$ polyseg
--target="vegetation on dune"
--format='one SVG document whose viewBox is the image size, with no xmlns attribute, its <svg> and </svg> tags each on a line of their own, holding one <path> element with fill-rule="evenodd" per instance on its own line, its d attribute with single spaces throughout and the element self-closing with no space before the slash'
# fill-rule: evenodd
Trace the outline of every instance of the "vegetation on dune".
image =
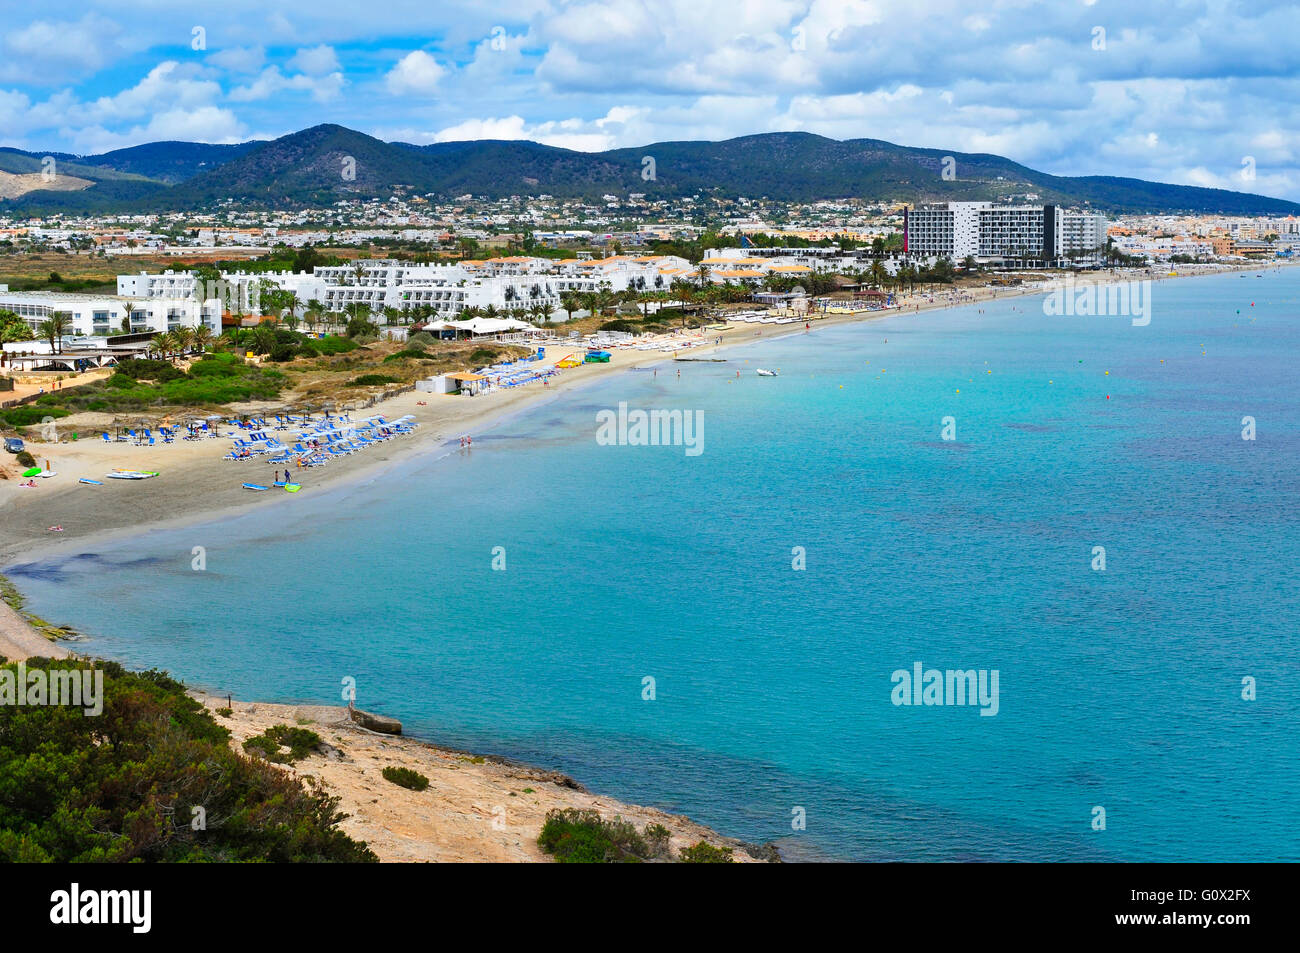
<svg viewBox="0 0 1300 953">
<path fill-rule="evenodd" d="M 14 411 L 2 412 L 11 424 L 38 422 L 45 415 L 58 417 L 83 411 L 118 413 L 141 411 L 157 406 L 213 406 L 242 401 L 275 399 L 286 385 L 286 378 L 278 370 L 247 364 L 232 353 L 216 353 L 194 362 L 186 372 L 164 362 L 151 360 L 125 361 L 108 378 L 40 396 L 34 403 L 14 410 L 27 412 L 23 420 L 14 419 Z"/>
<path fill-rule="evenodd" d="M 228 745 L 229 734 L 179 683 L 161 672 L 130 673 L 115 663 L 96 662 L 104 684 L 103 714 L 87 717 L 82 708 L 59 705 L 0 705 L 0 862 L 230 862 L 358 862 L 378 859 L 366 846 L 338 831 L 338 801 L 269 764 L 237 754 Z M 67 671 L 84 669 L 87 662 L 29 658 L 26 670 Z"/>
</svg>

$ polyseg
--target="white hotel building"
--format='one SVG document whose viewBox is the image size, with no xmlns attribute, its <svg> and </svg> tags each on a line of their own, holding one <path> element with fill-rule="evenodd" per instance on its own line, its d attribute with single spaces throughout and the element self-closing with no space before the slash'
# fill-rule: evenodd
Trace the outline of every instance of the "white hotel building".
<svg viewBox="0 0 1300 953">
<path fill-rule="evenodd" d="M 1032 206 L 998 206 L 988 202 L 952 202 L 919 207 L 905 213 L 905 250 L 910 254 L 946 256 L 957 262 L 969 257 L 986 260 L 1005 258 L 1021 259 L 1028 258 L 1052 262 L 1092 256 L 1106 243 L 1106 218 L 1098 213 L 1066 210 L 1054 205 Z"/>
<path fill-rule="evenodd" d="M 401 311 L 429 305 L 440 315 L 453 316 L 469 308 L 494 308 L 499 311 L 543 305 L 553 313 L 560 310 L 562 295 L 595 291 L 603 287 L 615 292 L 630 290 L 667 290 L 673 278 L 688 275 L 692 266 L 684 259 L 672 256 L 617 256 L 601 259 L 573 259 L 557 260 L 519 256 L 448 264 L 419 264 L 390 260 L 365 260 L 342 266 L 316 267 L 312 276 L 323 284 L 318 298 L 330 312 L 339 312 L 351 303 L 362 302 L 374 312 L 388 307 Z"/>
<path fill-rule="evenodd" d="M 68 322 L 67 337 L 101 337 L 124 334 L 156 334 L 182 327 L 193 328 L 203 324 L 219 335 L 221 328 L 221 309 L 218 301 L 201 302 L 192 297 L 157 297 L 146 299 L 128 296 L 37 291 L 0 291 L 0 309 L 14 312 L 39 335 L 39 325 L 57 312 L 67 316 Z M 129 314 L 129 332 L 123 328 Z"/>
<path fill-rule="evenodd" d="M 360 260 L 343 265 L 316 267 L 312 273 L 270 272 L 224 272 L 224 288 L 202 290 L 215 308 L 236 306 L 243 311 L 256 311 L 258 287 L 264 282 L 295 292 L 300 310 L 313 300 L 319 301 L 327 312 L 339 313 L 353 303 L 365 304 L 373 314 L 388 308 L 402 311 L 430 305 L 437 314 L 452 318 L 468 308 L 494 308 L 500 312 L 542 304 L 554 315 L 561 310 L 563 295 L 596 291 L 604 287 L 613 292 L 667 290 L 675 278 L 691 276 L 692 264 L 676 256 L 614 256 L 601 259 L 552 259 L 517 256 L 443 264 L 424 264 L 393 260 Z M 196 296 L 198 280 L 193 273 L 168 271 L 160 274 L 142 273 L 118 276 L 118 295 L 151 303 Z"/>
</svg>

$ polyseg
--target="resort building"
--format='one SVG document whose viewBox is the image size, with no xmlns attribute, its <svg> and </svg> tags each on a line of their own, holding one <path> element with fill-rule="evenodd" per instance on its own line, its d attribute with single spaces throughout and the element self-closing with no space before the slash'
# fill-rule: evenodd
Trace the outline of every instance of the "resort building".
<svg viewBox="0 0 1300 953">
<path fill-rule="evenodd" d="M 1105 244 L 1106 220 L 1102 214 L 1063 209 L 1054 205 L 1030 206 L 1001 206 L 986 202 L 953 202 L 920 207 L 906 212 L 904 222 L 905 250 L 910 254 L 945 256 L 957 262 L 971 256 L 977 259 L 1028 259 L 1051 263 L 1094 256 Z"/>
<path fill-rule="evenodd" d="M 40 324 L 56 313 L 66 315 L 68 325 L 65 334 L 70 337 L 84 337 L 129 334 L 156 334 L 182 327 L 189 328 L 206 325 L 215 333 L 221 332 L 220 304 L 216 300 L 201 303 L 192 297 L 159 297 L 146 299 L 120 295 L 99 295 L 43 291 L 2 291 L 0 295 L 0 309 L 14 312 L 37 333 Z"/>
</svg>

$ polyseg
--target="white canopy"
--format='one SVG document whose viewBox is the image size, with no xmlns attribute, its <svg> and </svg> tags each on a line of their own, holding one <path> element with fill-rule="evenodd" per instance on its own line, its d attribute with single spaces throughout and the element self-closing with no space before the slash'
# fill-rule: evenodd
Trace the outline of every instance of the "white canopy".
<svg viewBox="0 0 1300 953">
<path fill-rule="evenodd" d="M 533 326 L 525 322 L 513 319 L 506 319 L 477 317 L 466 321 L 448 322 L 449 326 L 477 335 L 502 333 L 520 330 L 534 330 Z"/>
</svg>

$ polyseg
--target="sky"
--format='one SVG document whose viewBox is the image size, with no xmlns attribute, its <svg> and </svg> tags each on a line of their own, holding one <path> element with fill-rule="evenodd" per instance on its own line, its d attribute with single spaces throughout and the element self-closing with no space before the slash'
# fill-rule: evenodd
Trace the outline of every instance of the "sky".
<svg viewBox="0 0 1300 953">
<path fill-rule="evenodd" d="M 1232 189 L 1300 200 L 1300 42 L 1300 3 L 1209 0 L 1024 2 L 1017 0 L 494 0 L 490 3 L 455 0 L 201 0 L 85 0 L 57 5 L 0 0 L 0 144 L 38 152 L 94 153 L 167 138 L 221 143 L 274 137 L 329 121 L 387 140 L 526 139 L 586 151 L 687 139 L 721 139 L 760 132 L 800 130 L 840 139 L 875 138 L 907 145 L 1003 155 L 1036 169 L 1062 175 L 1105 174 Z"/>
</svg>

